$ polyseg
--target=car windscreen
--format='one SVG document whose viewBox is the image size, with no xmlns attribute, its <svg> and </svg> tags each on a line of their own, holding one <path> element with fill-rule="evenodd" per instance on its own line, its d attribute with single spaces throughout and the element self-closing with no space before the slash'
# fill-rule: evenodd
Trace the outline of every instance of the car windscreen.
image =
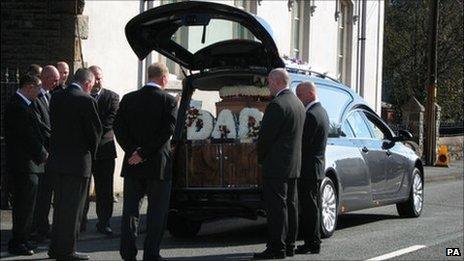
<svg viewBox="0 0 464 261">
<path fill-rule="evenodd" d="M 171 40 L 182 46 L 184 48 L 188 50 L 192 54 L 203 48 L 219 42 L 230 40 L 252 40 L 261 43 L 247 28 L 234 21 L 219 19 L 211 19 L 209 23 L 206 27 L 196 25 L 192 26 L 182 26 L 172 35 Z"/>
</svg>

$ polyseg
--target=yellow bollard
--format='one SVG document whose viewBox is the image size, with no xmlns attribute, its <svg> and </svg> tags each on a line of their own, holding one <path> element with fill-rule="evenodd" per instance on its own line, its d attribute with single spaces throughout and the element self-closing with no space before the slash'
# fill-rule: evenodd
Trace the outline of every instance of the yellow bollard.
<svg viewBox="0 0 464 261">
<path fill-rule="evenodd" d="M 437 156 L 437 160 L 435 164 L 435 166 L 446 167 L 448 167 L 449 162 L 449 158 L 448 147 L 445 145 L 441 145 L 438 150 Z"/>
</svg>

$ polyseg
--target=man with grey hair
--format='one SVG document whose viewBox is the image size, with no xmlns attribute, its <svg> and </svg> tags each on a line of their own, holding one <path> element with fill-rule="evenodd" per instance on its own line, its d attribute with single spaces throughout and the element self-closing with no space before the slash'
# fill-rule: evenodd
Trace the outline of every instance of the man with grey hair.
<svg viewBox="0 0 464 261">
<path fill-rule="evenodd" d="M 47 166 L 49 171 L 55 176 L 54 196 L 55 200 L 55 211 L 52 228 L 52 238 L 49 251 L 49 257 L 61 260 L 88 260 L 89 256 L 76 253 L 76 243 L 79 232 L 79 228 L 87 193 L 88 184 L 91 173 L 92 162 L 95 157 L 97 148 L 102 132 L 102 127 L 98 115 L 96 102 L 89 94 L 95 81 L 93 73 L 87 69 L 80 69 L 75 72 L 74 81 L 64 90 L 53 94 L 50 105 L 50 117 L 52 132 L 50 143 L 50 158 Z"/>
<path fill-rule="evenodd" d="M 33 103 L 33 107 L 39 118 L 42 135 L 45 140 L 46 148 L 49 149 L 49 143 L 51 132 L 49 108 L 51 97 L 50 91 L 54 89 L 57 86 L 59 78 L 59 71 L 52 65 L 48 65 L 43 68 L 40 78 L 42 82 L 38 98 Z M 51 206 L 53 178 L 46 168 L 44 174 L 39 177 L 39 190 L 38 192 L 34 220 L 34 227 L 36 234 L 33 238 L 38 242 L 43 242 L 45 239 L 50 237 L 50 223 L 48 218 Z"/>
<path fill-rule="evenodd" d="M 326 111 L 321 105 L 318 99 L 316 85 L 311 82 L 302 82 L 297 86 L 296 93 L 298 97 L 306 108 L 306 115 L 303 132 L 301 177 L 298 181 L 299 200 L 301 208 L 301 220 L 304 243 L 305 244 L 297 247 L 296 254 L 305 254 L 309 252 L 315 254 L 320 252 L 321 235 L 320 230 L 320 200 L 319 189 L 320 183 L 324 177 L 325 161 L 325 152 L 329 129 L 329 119 Z"/>
<path fill-rule="evenodd" d="M 140 89 L 125 95 L 121 101 L 114 123 L 114 130 L 117 140 L 125 152 L 121 174 L 124 179 L 124 197 L 121 233 L 120 253 L 123 260 L 136 260 L 137 248 L 136 242 L 138 230 L 139 211 L 141 200 L 147 194 L 148 202 L 146 223 L 147 225 L 147 234 L 144 245 L 143 260 L 161 260 L 160 251 L 160 245 L 164 232 L 168 212 L 171 187 L 172 165 L 170 139 L 174 131 L 177 114 L 176 99 L 165 91 L 168 81 L 168 70 L 165 64 L 158 63 L 148 66 L 148 83 Z"/>
<path fill-rule="evenodd" d="M 257 145 L 258 157 L 258 163 L 262 165 L 263 181 L 263 195 L 266 207 L 268 224 L 268 236 L 267 249 L 263 252 L 254 254 L 254 259 L 278 259 L 293 256 L 298 227 L 297 194 L 297 179 L 300 175 L 301 161 L 301 143 L 304 119 L 304 107 L 298 99 L 288 88 L 290 79 L 285 69 L 279 68 L 271 71 L 268 78 L 270 92 L 275 98 L 267 105 L 262 122 Z"/>
</svg>

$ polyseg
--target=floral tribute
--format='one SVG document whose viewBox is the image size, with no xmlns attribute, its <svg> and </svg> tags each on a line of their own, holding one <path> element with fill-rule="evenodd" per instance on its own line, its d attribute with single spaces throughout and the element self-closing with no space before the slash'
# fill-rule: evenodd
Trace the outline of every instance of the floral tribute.
<svg viewBox="0 0 464 261">
<path fill-rule="evenodd" d="M 259 134 L 260 124 L 262 120 L 263 116 L 262 112 L 255 108 L 245 108 L 241 110 L 239 117 L 239 138 L 243 139 L 244 138 L 253 138 L 253 139 L 257 138 Z"/>
<path fill-rule="evenodd" d="M 270 91 L 267 87 L 263 87 L 253 86 L 249 85 L 251 86 L 226 86 L 221 88 L 219 92 L 219 94 L 221 98 L 239 97 L 248 97 L 258 99 L 267 99 L 271 97 Z"/>
<path fill-rule="evenodd" d="M 215 139 L 235 139 L 237 138 L 237 134 L 235 120 L 231 110 L 227 109 L 224 109 L 219 113 L 216 124 L 213 130 L 212 137 Z"/>
<path fill-rule="evenodd" d="M 201 140 L 208 139 L 211 135 L 213 128 L 214 123 L 214 119 L 211 113 L 205 110 L 199 110 L 195 108 L 192 108 L 188 110 L 186 122 L 187 132 L 187 140 Z"/>
</svg>

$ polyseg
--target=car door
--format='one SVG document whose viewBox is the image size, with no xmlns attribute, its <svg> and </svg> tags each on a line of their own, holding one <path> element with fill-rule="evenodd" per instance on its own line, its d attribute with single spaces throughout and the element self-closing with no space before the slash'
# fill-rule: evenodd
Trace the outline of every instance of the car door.
<svg viewBox="0 0 464 261">
<path fill-rule="evenodd" d="M 383 190 L 384 197 L 387 198 L 395 194 L 399 191 L 408 171 L 408 159 L 401 154 L 401 144 L 392 142 L 393 133 L 389 127 L 376 115 L 372 112 L 364 111 L 368 124 L 374 139 L 382 143 L 383 149 L 385 153 L 383 157 L 385 174 L 385 182 Z M 381 159 L 382 155 L 380 155 Z"/>
<path fill-rule="evenodd" d="M 353 111 L 348 115 L 347 120 L 352 128 L 355 138 L 351 140 L 358 148 L 360 150 L 368 169 L 371 186 L 371 192 L 373 200 L 379 199 L 385 191 L 386 175 L 384 168 L 385 166 L 385 161 L 386 151 L 383 149 L 381 140 L 377 140 L 373 138 L 365 117 L 363 111 L 359 109 Z"/>
</svg>

